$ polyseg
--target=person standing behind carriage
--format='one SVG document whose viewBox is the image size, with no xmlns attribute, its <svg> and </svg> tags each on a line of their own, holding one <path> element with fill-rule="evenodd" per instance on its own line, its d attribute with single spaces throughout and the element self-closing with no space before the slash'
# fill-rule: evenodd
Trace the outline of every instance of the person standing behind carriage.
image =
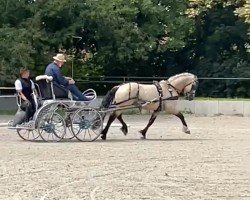
<svg viewBox="0 0 250 200">
<path fill-rule="evenodd" d="M 72 78 L 68 77 L 64 77 L 61 73 L 60 69 L 62 66 L 66 61 L 64 55 L 60 53 L 53 57 L 54 61 L 47 66 L 45 70 L 45 75 L 51 76 L 53 77 L 53 81 L 60 85 L 64 86 L 66 88 L 72 93 L 74 100 L 79 101 L 87 101 L 91 100 L 89 99 L 82 94 L 82 93 L 75 84 L 75 82 Z"/>
<path fill-rule="evenodd" d="M 28 69 L 24 67 L 25 68 L 21 68 L 19 72 L 19 77 L 15 82 L 15 88 L 18 94 L 18 96 L 20 99 L 19 104 L 20 102 L 20 109 L 25 112 L 25 114 L 24 119 L 20 119 L 14 120 L 15 124 L 13 124 L 14 126 L 23 122 L 27 122 L 29 121 L 31 117 L 33 117 L 35 110 L 35 103 L 33 98 L 32 93 L 35 92 L 35 86 L 33 81 L 29 79 L 30 73 Z M 19 111 L 18 111 L 15 117 L 19 118 L 17 117 Z"/>
</svg>

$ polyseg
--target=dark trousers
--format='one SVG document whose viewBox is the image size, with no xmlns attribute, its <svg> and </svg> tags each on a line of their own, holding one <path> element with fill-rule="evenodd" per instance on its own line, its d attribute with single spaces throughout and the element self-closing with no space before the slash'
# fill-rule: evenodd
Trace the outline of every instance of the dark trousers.
<svg viewBox="0 0 250 200">
<path fill-rule="evenodd" d="M 89 99 L 82 94 L 82 93 L 75 84 L 69 84 L 66 88 L 72 93 L 73 97 L 74 100 L 79 101 L 89 101 Z"/>
<path fill-rule="evenodd" d="M 29 99 L 30 104 L 29 102 L 29 104 L 25 104 L 25 106 L 21 106 L 21 107 L 25 112 L 25 121 L 27 122 L 32 118 L 35 113 L 35 103 L 33 99 Z"/>
<path fill-rule="evenodd" d="M 35 104 L 33 100 L 34 99 L 32 99 L 29 104 L 24 104 L 24 101 L 22 102 L 20 107 L 14 117 L 13 122 L 13 126 L 16 126 L 17 124 L 21 124 L 25 122 L 28 122 L 33 116 L 35 112 Z"/>
<path fill-rule="evenodd" d="M 26 107 L 25 111 L 26 113 L 26 117 L 25 121 L 28 122 L 33 116 L 35 112 L 35 103 L 33 99 L 31 101 L 30 99 L 30 104 Z"/>
</svg>

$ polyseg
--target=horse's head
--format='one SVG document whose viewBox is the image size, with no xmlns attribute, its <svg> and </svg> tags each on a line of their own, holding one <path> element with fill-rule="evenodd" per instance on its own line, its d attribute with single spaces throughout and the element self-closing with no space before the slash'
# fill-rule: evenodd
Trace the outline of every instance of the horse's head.
<svg viewBox="0 0 250 200">
<path fill-rule="evenodd" d="M 190 101 L 194 99 L 196 91 L 198 88 L 198 82 L 199 84 L 197 76 L 194 75 L 194 79 L 187 85 L 185 87 L 183 91 L 186 96 L 186 99 Z"/>
<path fill-rule="evenodd" d="M 180 74 L 173 76 L 168 79 L 169 85 L 173 87 L 176 91 L 179 94 L 183 93 L 189 101 L 193 100 L 195 96 L 196 91 L 198 88 L 198 80 L 197 76 L 194 75 L 190 73 L 184 73 Z"/>
</svg>

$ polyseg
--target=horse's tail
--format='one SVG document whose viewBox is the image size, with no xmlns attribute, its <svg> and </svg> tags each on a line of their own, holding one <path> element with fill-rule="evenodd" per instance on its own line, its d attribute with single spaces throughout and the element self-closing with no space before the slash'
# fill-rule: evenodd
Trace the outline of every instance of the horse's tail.
<svg viewBox="0 0 250 200">
<path fill-rule="evenodd" d="M 109 90 L 103 99 L 101 105 L 102 108 L 108 108 L 111 104 L 115 96 L 115 94 L 119 88 L 119 86 L 117 86 L 113 87 L 110 91 Z"/>
</svg>

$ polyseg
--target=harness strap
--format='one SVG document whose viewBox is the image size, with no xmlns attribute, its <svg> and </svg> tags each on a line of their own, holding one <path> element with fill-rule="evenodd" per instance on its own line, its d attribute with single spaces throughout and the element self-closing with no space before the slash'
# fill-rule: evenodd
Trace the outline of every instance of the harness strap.
<svg viewBox="0 0 250 200">
<path fill-rule="evenodd" d="M 139 99 L 139 84 L 137 83 L 138 88 L 137 95 L 138 101 Z"/>
<path fill-rule="evenodd" d="M 131 92 L 131 83 L 129 83 L 129 98 L 130 100 Z"/>
<path fill-rule="evenodd" d="M 167 83 L 169 87 L 169 91 L 172 97 L 172 89 L 171 88 L 173 88 L 177 92 L 178 95 L 180 95 L 183 92 L 183 90 L 182 91 L 179 91 L 177 88 L 172 85 L 170 82 Z M 187 87 L 189 85 L 193 84 L 194 82 L 196 82 L 196 81 L 192 81 L 186 85 L 184 88 Z M 172 87 L 170 88 L 170 87 Z"/>
<path fill-rule="evenodd" d="M 136 99 L 139 100 L 139 83 L 137 83 L 138 89 L 136 95 L 136 96 L 131 98 L 131 83 L 129 83 L 129 95 L 128 99 L 121 101 L 117 103 L 118 102 L 114 102 L 114 105 L 117 105 L 127 102 L 127 101 Z"/>
<path fill-rule="evenodd" d="M 172 97 L 172 88 L 176 91 L 179 96 L 181 92 L 179 92 L 179 90 L 172 85 L 172 84 L 168 82 L 169 83 L 167 83 L 169 87 L 169 91 Z"/>
<path fill-rule="evenodd" d="M 162 88 L 159 83 L 158 81 L 153 81 L 153 83 L 156 87 L 157 90 L 159 94 L 159 105 L 157 109 L 156 108 L 155 112 L 161 111 L 162 106 L 162 102 L 163 92 Z"/>
<path fill-rule="evenodd" d="M 170 92 L 171 98 L 173 95 L 173 90 L 169 81 L 167 81 L 168 89 L 168 91 Z"/>
</svg>

